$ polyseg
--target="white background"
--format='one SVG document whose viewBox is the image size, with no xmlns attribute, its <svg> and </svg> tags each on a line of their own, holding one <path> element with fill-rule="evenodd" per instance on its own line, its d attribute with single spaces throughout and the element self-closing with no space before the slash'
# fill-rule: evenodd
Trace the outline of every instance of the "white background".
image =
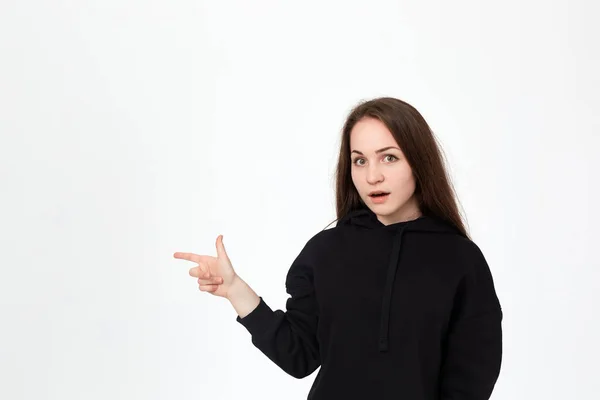
<svg viewBox="0 0 600 400">
<path fill-rule="evenodd" d="M 407 100 L 423 114 L 443 145 L 471 233 L 490 264 L 504 313 L 504 359 L 493 399 L 598 399 L 600 264 L 597 255 L 600 194 L 598 188 L 600 129 L 600 31 L 595 1 L 305 1 L 54 1 L 3 0 L 0 6 L 0 399 L 305 399 L 316 373 L 301 381 L 288 376 L 252 345 L 250 335 L 235 319 L 237 314 L 227 301 L 199 291 L 188 271 L 194 264 L 171 258 L 176 250 L 215 255 L 215 239 L 220 233 L 236 270 L 273 309 L 285 307 L 284 275 L 308 239 L 335 219 L 333 183 L 341 127 L 349 110 L 360 100 L 386 95 Z"/>
</svg>

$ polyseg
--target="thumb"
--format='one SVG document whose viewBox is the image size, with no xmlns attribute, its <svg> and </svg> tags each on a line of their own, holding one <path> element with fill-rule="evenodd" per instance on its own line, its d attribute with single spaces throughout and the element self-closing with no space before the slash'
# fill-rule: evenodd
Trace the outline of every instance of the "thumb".
<svg viewBox="0 0 600 400">
<path fill-rule="evenodd" d="M 217 237 L 216 244 L 218 258 L 221 258 L 226 260 L 229 261 L 229 259 L 224 246 L 223 241 L 223 235 L 220 235 Z"/>
</svg>

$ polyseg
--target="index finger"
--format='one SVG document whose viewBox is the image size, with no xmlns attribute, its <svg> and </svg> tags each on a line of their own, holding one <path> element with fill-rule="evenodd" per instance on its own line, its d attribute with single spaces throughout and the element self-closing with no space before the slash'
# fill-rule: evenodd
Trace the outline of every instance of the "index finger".
<svg viewBox="0 0 600 400">
<path fill-rule="evenodd" d="M 187 260 L 195 262 L 199 264 L 199 263 L 207 261 L 209 257 L 195 254 L 194 253 L 180 252 L 175 252 L 173 255 L 174 258 Z"/>
</svg>

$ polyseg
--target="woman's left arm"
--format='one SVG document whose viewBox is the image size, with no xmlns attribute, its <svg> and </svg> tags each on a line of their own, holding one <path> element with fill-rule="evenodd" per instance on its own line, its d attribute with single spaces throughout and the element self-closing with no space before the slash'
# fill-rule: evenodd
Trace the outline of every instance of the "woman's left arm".
<svg viewBox="0 0 600 400">
<path fill-rule="evenodd" d="M 473 250 L 468 258 L 468 269 L 458 287 L 445 343 L 440 385 L 440 400 L 488 400 L 499 376 L 502 357 L 502 329 L 501 324 L 503 313 L 495 289 L 490 269 L 479 247 L 472 242 Z"/>
</svg>

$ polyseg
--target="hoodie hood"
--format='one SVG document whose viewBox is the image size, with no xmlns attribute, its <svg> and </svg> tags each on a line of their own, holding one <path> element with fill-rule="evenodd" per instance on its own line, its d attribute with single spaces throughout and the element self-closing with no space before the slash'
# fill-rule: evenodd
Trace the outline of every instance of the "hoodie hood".
<svg viewBox="0 0 600 400">
<path fill-rule="evenodd" d="M 387 225 L 378 220 L 376 214 L 368 208 L 359 208 L 348 213 L 337 222 L 336 226 L 353 226 L 364 229 L 384 229 L 389 231 L 393 234 L 392 249 L 388 263 L 387 274 L 382 301 L 379 340 L 379 348 L 380 352 L 384 352 L 388 351 L 389 337 L 390 306 L 392 298 L 395 278 L 403 243 L 403 235 L 408 232 L 428 232 L 437 233 L 460 234 L 460 231 L 449 224 L 436 217 L 424 215 L 416 219 Z"/>
</svg>

